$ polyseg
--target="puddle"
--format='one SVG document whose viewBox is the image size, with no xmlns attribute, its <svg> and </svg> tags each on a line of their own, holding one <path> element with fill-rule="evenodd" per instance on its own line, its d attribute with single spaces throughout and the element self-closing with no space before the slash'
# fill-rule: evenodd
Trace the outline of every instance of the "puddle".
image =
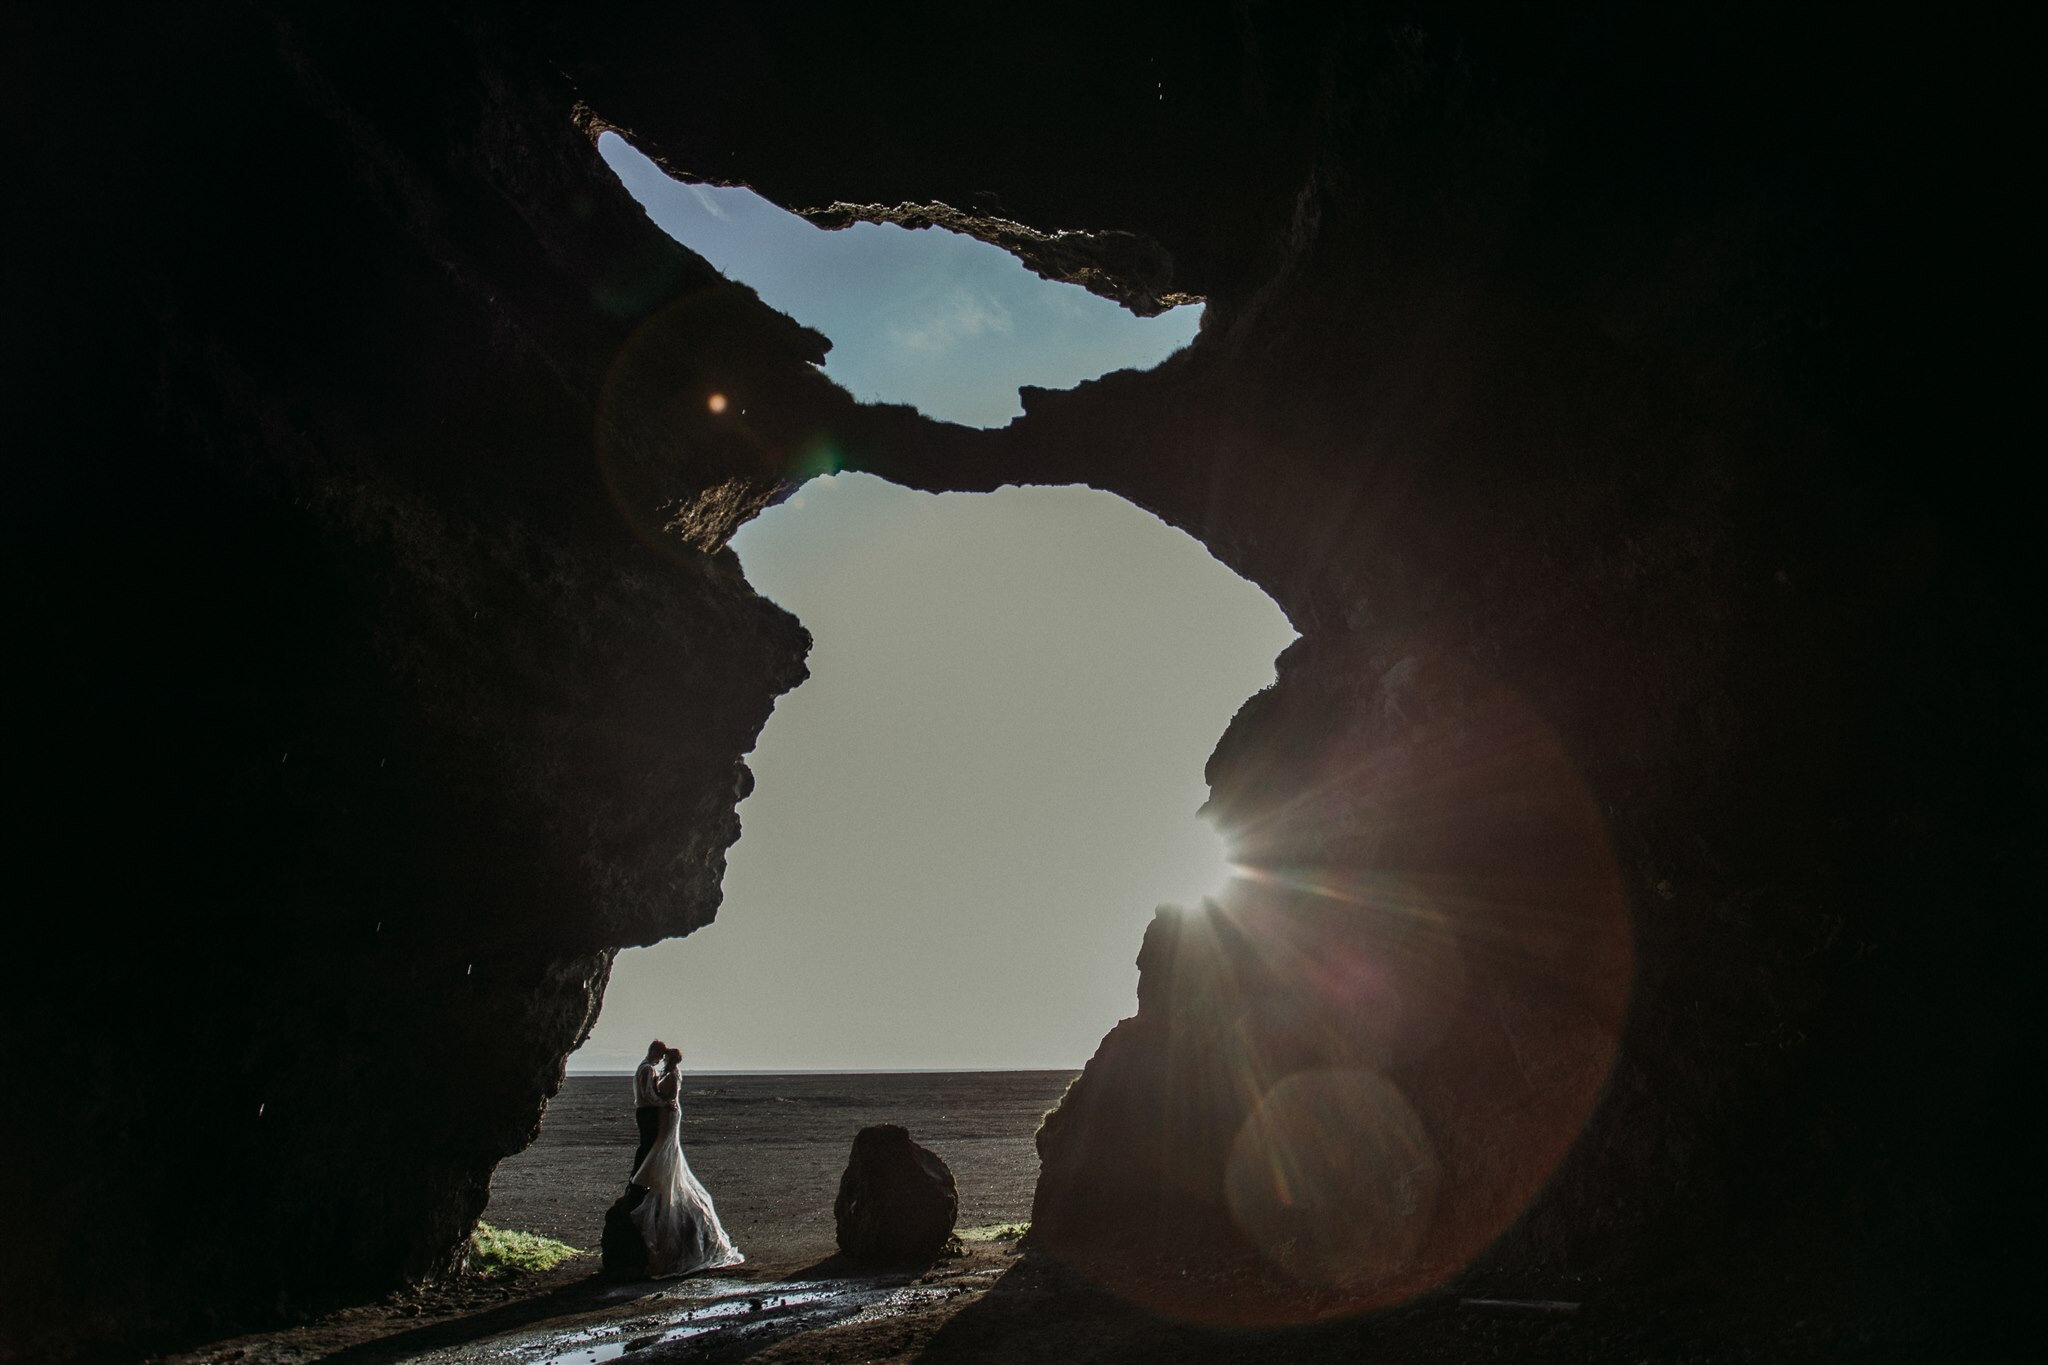
<svg viewBox="0 0 2048 1365">
<path fill-rule="evenodd" d="M 610 1342 L 602 1345 L 578 1349 L 574 1351 L 549 1357 L 543 1365 L 597 1365 L 601 1362 L 615 1359 L 623 1355 L 628 1348 L 625 1342 Z"/>
<path fill-rule="evenodd" d="M 494 1343 L 493 1358 L 529 1365 L 599 1365 L 631 1354 L 636 1362 L 669 1358 L 665 1349 L 716 1333 L 727 1339 L 759 1340 L 761 1344 L 809 1329 L 887 1316 L 961 1291 L 907 1288 L 899 1278 L 839 1281 L 801 1281 L 768 1285 L 729 1281 L 700 1281 L 668 1291 L 651 1302 L 661 1309 L 621 1322 Z"/>
<path fill-rule="evenodd" d="M 963 1285 L 933 1287 L 913 1286 L 900 1289 L 880 1302 L 858 1310 L 839 1320 L 836 1325 L 849 1325 L 877 1321 L 948 1300 L 968 1291 Z"/>
</svg>

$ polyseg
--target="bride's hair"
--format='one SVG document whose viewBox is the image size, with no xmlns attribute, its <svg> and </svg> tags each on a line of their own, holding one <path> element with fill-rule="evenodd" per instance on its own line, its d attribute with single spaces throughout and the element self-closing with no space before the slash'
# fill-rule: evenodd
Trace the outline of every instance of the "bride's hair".
<svg viewBox="0 0 2048 1365">
<path fill-rule="evenodd" d="M 665 1054 L 666 1058 L 672 1066 L 679 1066 L 682 1055 L 679 1049 L 671 1047 L 667 1049 Z"/>
</svg>

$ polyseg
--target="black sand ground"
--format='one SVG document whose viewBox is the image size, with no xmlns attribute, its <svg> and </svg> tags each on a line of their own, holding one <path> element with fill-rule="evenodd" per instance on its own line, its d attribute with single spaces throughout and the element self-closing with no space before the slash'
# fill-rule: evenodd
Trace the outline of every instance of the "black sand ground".
<svg viewBox="0 0 2048 1365">
<path fill-rule="evenodd" d="M 1039 1122 L 1077 1073 L 1066 1071 L 758 1075 L 685 1075 L 682 1100 L 684 1153 L 712 1195 L 727 1229 L 750 1261 L 783 1263 L 823 1258 L 834 1250 L 832 1205 L 854 1136 L 863 1125 L 894 1121 L 948 1162 L 958 1183 L 961 1228 L 1027 1221 L 1038 1164 L 1033 1138 Z M 484 1218 L 498 1227 L 537 1232 L 589 1250 L 598 1246 L 604 1211 L 623 1189 L 636 1141 L 629 1075 L 576 1075 L 549 1104 L 534 1146 L 498 1166 Z"/>
<path fill-rule="evenodd" d="M 832 1197 L 854 1133 L 868 1122 L 899 1121 L 951 1163 L 960 1187 L 962 1228 L 1025 1221 L 1038 1168 L 1032 1133 L 1071 1072 L 689 1077 L 684 1142 L 749 1263 L 679 1280 L 616 1284 L 599 1275 L 594 1255 L 541 1274 L 478 1276 L 326 1315 L 314 1321 L 156 1358 L 156 1365 L 316 1365 L 479 1365 L 508 1360 L 559 1365 L 601 1365 L 606 1361 L 832 1365 L 915 1361 L 922 1365 L 1164 1365 L 1326 1365 L 1370 1359 L 1429 1365 L 1482 1361 L 1817 1362 L 1889 1356 L 1869 1337 L 1844 1354 L 1845 1336 L 1820 1317 L 1785 1332 L 1774 1310 L 1750 1333 L 1732 1307 L 1683 1284 L 1640 1302 L 1611 1301 L 1601 1286 L 1513 1276 L 1454 1289 L 1374 1318 L 1271 1330 L 1211 1331 L 1156 1317 L 1041 1256 L 1019 1258 L 1016 1242 L 975 1238 L 936 1265 L 893 1270 L 847 1265 L 832 1258 Z M 635 1140 L 629 1077 L 574 1076 L 549 1108 L 536 1144 L 498 1168 L 487 1219 L 594 1248 L 605 1208 L 623 1183 Z M 1466 1305 L 1465 1294 L 1583 1300 L 1583 1312 L 1499 1312 Z M 1237 1286 L 1219 1279 L 1214 1293 L 1228 1297 Z"/>
</svg>

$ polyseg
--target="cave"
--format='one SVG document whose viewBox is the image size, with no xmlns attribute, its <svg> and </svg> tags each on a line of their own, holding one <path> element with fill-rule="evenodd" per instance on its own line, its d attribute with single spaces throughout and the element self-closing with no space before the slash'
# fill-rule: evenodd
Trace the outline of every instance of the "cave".
<svg viewBox="0 0 2048 1365">
<path fill-rule="evenodd" d="M 2027 271 L 2007 193 L 2026 88 L 2007 20 L 1585 6 L 1568 15 L 1450 1 L 1318 9 L 1219 4 L 861 11 L 455 5 L 386 15 L 267 3 L 14 13 L 7 534 L 14 784 L 8 1035 L 18 1041 L 0 1158 L 0 1342 L 15 1359 L 126 1354 L 365 1299 L 451 1269 L 502 1158 L 527 1144 L 599 1006 L 614 955 L 709 923 L 760 726 L 805 673 L 805 628 L 748 586 L 726 542 L 832 453 L 837 464 L 930 492 L 1085 483 L 1158 515 L 1274 599 L 1301 635 L 1209 759 L 1212 813 L 1252 872 L 1216 904 L 1153 922 L 1136 1003 L 1040 1133 L 1039 1249 L 1151 1310 L 1216 1326 L 1367 1332 L 1404 1304 L 1521 1275 L 1598 1288 L 1608 1325 L 1580 1358 L 1960 1359 L 2015 1325 L 1974 1305 L 2015 1232 L 2025 948 L 2041 766 L 2032 511 L 2007 485 L 2024 351 L 2007 337 Z M 598 155 L 612 130 L 681 179 L 744 185 L 823 226 L 888 221 L 967 232 L 1141 314 L 1204 302 L 1197 340 L 1158 368 L 1023 396 L 1023 417 L 980 431 L 853 399 L 820 374 L 826 343 L 658 232 Z M 1252 1177 L 1279 1160 L 1392 1232 L 1288 1221 Z M 1414 1159 L 1407 1183 L 1359 1178 L 1360 1152 Z"/>
</svg>

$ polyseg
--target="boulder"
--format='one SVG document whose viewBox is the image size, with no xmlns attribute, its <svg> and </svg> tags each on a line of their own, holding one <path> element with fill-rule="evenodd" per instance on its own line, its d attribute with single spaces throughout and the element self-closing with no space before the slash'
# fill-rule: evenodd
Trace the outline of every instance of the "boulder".
<svg viewBox="0 0 2048 1365">
<path fill-rule="evenodd" d="M 865 1127 L 856 1135 L 835 1203 L 837 1241 L 842 1253 L 855 1260 L 888 1262 L 929 1261 L 941 1253 L 952 1235 L 958 1207 L 955 1179 L 946 1163 L 934 1153 L 913 1141 L 904 1126 L 884 1124 Z"/>
<path fill-rule="evenodd" d="M 601 1245 L 602 1265 L 605 1275 L 613 1279 L 634 1280 L 646 1278 L 647 1250 L 641 1230 L 630 1215 L 648 1193 L 642 1186 L 628 1184 L 624 1193 L 607 1211 L 604 1221 Z"/>
</svg>

